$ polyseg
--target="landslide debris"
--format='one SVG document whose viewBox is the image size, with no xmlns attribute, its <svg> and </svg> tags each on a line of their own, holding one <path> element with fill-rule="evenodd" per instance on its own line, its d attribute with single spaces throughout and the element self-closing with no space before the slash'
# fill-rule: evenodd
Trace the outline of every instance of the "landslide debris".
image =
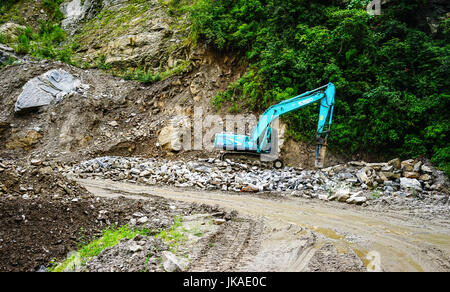
<svg viewBox="0 0 450 292">
<path fill-rule="evenodd" d="M 77 267 L 75 271 L 82 272 L 160 272 L 164 271 L 159 261 L 162 256 L 162 253 L 168 249 L 167 245 L 162 240 L 148 236 L 138 235 L 131 239 L 124 238 L 116 245 L 112 247 L 104 249 L 100 254 L 83 266 Z"/>
<path fill-rule="evenodd" d="M 443 172 L 435 169 L 427 162 L 411 160 L 401 161 L 397 159 L 384 163 L 369 163 L 356 161 L 319 170 L 306 170 L 299 168 L 289 167 L 279 170 L 261 167 L 261 162 L 257 161 L 252 164 L 241 163 L 228 160 L 222 161 L 215 158 L 200 158 L 195 161 L 170 161 L 152 158 L 148 159 L 138 158 L 112 157 L 108 156 L 85 161 L 70 168 L 65 168 L 65 173 L 83 178 L 94 177 L 108 178 L 117 181 L 133 181 L 150 185 L 159 184 L 167 184 L 179 187 L 191 187 L 206 190 L 218 190 L 239 192 L 249 190 L 264 192 L 290 192 L 297 196 L 313 197 L 325 200 L 337 200 L 342 202 L 362 204 L 371 199 L 376 199 L 381 196 L 415 197 L 422 199 L 436 196 L 448 199 L 448 180 Z M 400 163 L 399 169 L 396 162 Z"/>
<path fill-rule="evenodd" d="M 75 182 L 68 179 L 57 171 L 62 169 L 60 165 L 43 161 L 37 159 L 31 160 L 30 164 L 25 163 L 17 164 L 14 160 L 4 159 L 0 158 L 0 197 L 5 198 L 40 199 L 59 200 L 66 200 L 66 201 L 92 198 L 93 197 L 86 189 Z"/>
<path fill-rule="evenodd" d="M 6 67 L 0 71 L 0 99 L 4 105 L 0 110 L 0 137 L 5 143 L 0 143 L 0 150 L 4 156 L 19 158 L 30 157 L 54 157 L 66 162 L 107 155 L 142 155 L 151 157 L 161 155 L 169 155 L 173 149 L 164 147 L 158 143 L 163 127 L 175 117 L 181 114 L 192 118 L 194 106 L 202 107 L 205 115 L 211 110 L 209 98 L 239 76 L 241 71 L 234 72 L 228 69 L 236 65 L 229 62 L 225 64 L 220 56 L 211 62 L 214 56 L 200 50 L 193 55 L 193 62 L 197 67 L 192 67 L 188 74 L 174 75 L 153 85 L 147 85 L 134 81 L 129 81 L 113 77 L 97 69 L 84 70 L 57 62 L 35 61 Z M 36 107 L 37 103 L 29 109 L 15 113 L 15 106 L 20 96 L 26 96 L 27 82 L 49 75 L 53 72 L 66 72 L 81 83 L 79 90 L 68 90 L 69 94 L 64 99 L 56 98 L 59 102 L 53 102 L 45 106 Z M 32 95 L 34 99 L 42 100 L 49 96 L 52 101 L 59 94 L 66 91 L 59 91 L 44 92 L 39 89 L 38 95 Z M 194 95 L 191 91 L 191 86 L 194 82 L 203 88 Z M 200 151 L 191 155 L 200 157 L 204 152 Z"/>
</svg>

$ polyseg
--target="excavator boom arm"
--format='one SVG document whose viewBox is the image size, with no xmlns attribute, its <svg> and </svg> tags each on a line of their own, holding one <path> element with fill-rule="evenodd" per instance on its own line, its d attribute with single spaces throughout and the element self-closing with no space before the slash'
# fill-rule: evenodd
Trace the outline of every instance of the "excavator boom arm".
<svg viewBox="0 0 450 292">
<path fill-rule="evenodd" d="M 273 121 L 280 116 L 307 106 L 316 102 L 320 101 L 320 109 L 317 134 L 319 137 L 323 134 L 327 135 L 330 129 L 332 120 L 332 113 L 334 108 L 335 88 L 334 84 L 330 83 L 329 84 L 318 88 L 287 100 L 281 102 L 272 106 L 264 112 L 257 124 L 250 137 L 250 141 L 256 143 L 258 152 L 260 152 L 264 149 L 268 142 L 271 132 L 270 126 Z M 326 88 L 324 92 L 320 90 Z M 327 122 L 329 127 L 326 129 Z"/>
<path fill-rule="evenodd" d="M 316 137 L 317 144 L 316 155 L 316 167 L 323 167 L 323 163 L 325 155 L 327 138 L 329 133 L 332 121 L 332 115 L 334 107 L 335 95 L 336 90 L 334 84 L 330 83 L 329 84 L 307 92 L 287 100 L 281 102 L 268 108 L 261 117 L 258 123 L 250 136 L 238 135 L 231 133 L 217 133 L 214 142 L 214 147 L 218 149 L 228 150 L 232 150 L 236 152 L 245 152 L 261 154 L 265 154 L 272 151 L 274 146 L 272 142 L 276 140 L 276 134 L 272 140 L 272 122 L 280 116 L 320 101 L 320 108 L 318 126 Z"/>
</svg>

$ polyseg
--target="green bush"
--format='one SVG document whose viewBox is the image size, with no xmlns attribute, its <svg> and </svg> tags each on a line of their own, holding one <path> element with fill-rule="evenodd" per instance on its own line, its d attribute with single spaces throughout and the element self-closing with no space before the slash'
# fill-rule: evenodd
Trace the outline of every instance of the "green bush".
<svg viewBox="0 0 450 292">
<path fill-rule="evenodd" d="M 64 17 L 63 13 L 60 11 L 59 7 L 62 2 L 64 2 L 64 0 L 44 0 L 42 3 L 42 5 L 44 9 L 47 13 L 52 21 L 57 22 L 61 21 Z"/>
<path fill-rule="evenodd" d="M 224 103 L 229 103 L 233 110 L 241 108 L 237 104 L 254 111 L 262 111 L 276 102 L 325 84 L 331 81 L 337 86 L 336 104 L 330 145 L 334 150 L 347 154 L 366 152 L 391 156 L 411 157 L 425 155 L 432 158 L 433 162 L 443 168 L 448 170 L 449 102 L 449 28 L 448 21 L 443 20 L 438 34 L 432 36 L 425 29 L 422 23 L 418 22 L 417 7 L 424 3 L 420 0 L 409 1 L 399 0 L 389 6 L 383 6 L 383 16 L 369 16 L 365 9 L 368 1 L 351 0 L 341 6 L 331 5 L 329 1 L 233 0 L 198 0 L 192 8 L 191 13 L 194 37 L 219 51 L 244 55 L 250 63 L 248 73 L 212 100 L 218 108 Z M 290 114 L 285 119 L 289 126 L 289 134 L 294 138 L 306 141 L 314 134 L 317 123 L 317 108 L 312 106 Z"/>
<path fill-rule="evenodd" d="M 72 56 L 77 44 L 73 43 L 62 45 L 61 44 L 66 41 L 66 33 L 60 26 L 60 22 L 64 17 L 59 8 L 59 7 L 63 0 L 44 0 L 42 3 L 42 7 L 46 12 L 48 16 L 48 20 L 39 20 L 39 27 L 32 27 L 27 26 L 25 30 L 20 33 L 15 43 L 11 43 L 11 40 L 0 40 L 1 42 L 5 42 L 15 48 L 16 53 L 21 54 L 28 54 L 36 58 L 41 59 L 43 58 L 59 60 L 67 63 L 74 64 Z M 0 10 L 2 13 L 19 13 L 13 11 L 12 5 L 20 1 L 8 0 L 0 4 Z"/>
<path fill-rule="evenodd" d="M 37 32 L 33 32 L 32 28 L 28 27 L 18 36 L 15 47 L 16 53 L 23 54 L 29 54 L 34 57 L 39 58 L 56 59 L 73 65 L 72 56 L 75 44 L 69 44 L 61 47 L 60 43 L 66 40 L 66 35 L 63 29 L 57 24 L 47 21 L 42 21 Z"/>
</svg>

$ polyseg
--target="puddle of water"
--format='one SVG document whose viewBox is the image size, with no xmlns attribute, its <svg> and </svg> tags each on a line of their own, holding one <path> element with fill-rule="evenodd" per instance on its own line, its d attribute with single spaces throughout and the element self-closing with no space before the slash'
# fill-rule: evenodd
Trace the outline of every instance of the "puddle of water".
<svg viewBox="0 0 450 292">
<path fill-rule="evenodd" d="M 306 226 L 306 228 L 310 229 L 323 235 L 328 238 L 336 240 L 344 240 L 345 237 L 336 233 L 336 232 L 330 229 L 325 228 L 316 226 Z"/>
<path fill-rule="evenodd" d="M 334 244 L 339 254 L 348 254 L 347 250 L 348 248 L 352 249 L 355 254 L 360 258 L 364 265 L 368 270 L 370 269 L 371 259 L 367 258 L 368 251 L 361 248 L 357 248 L 345 240 L 345 236 L 341 235 L 330 229 L 325 228 L 316 226 L 305 226 L 309 229 L 319 233 L 330 239 L 337 240 L 340 244 Z"/>
</svg>

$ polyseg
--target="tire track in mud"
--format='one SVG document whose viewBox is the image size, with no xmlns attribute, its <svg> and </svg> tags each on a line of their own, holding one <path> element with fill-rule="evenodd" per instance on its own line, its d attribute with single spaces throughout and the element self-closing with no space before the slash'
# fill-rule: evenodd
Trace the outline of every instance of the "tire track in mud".
<svg viewBox="0 0 450 292">
<path fill-rule="evenodd" d="M 236 271 L 241 264 L 247 260 L 245 256 L 257 248 L 259 235 L 263 225 L 252 220 L 239 218 L 224 225 L 219 232 L 208 238 L 202 243 L 203 247 L 195 256 L 188 270 L 195 272 L 211 272 Z"/>
<path fill-rule="evenodd" d="M 211 238 L 209 244 L 217 242 L 217 247 L 205 245 L 201 255 L 192 264 L 192 270 L 225 271 L 278 271 L 367 270 L 402 271 L 450 271 L 450 230 L 447 218 L 443 221 L 431 221 L 409 214 L 408 210 L 399 210 L 358 208 L 337 203 L 293 198 L 273 199 L 267 196 L 238 195 L 221 192 L 198 191 L 139 185 L 134 183 L 122 183 L 105 180 L 77 180 L 95 195 L 107 196 L 108 192 L 125 192 L 139 197 L 146 196 L 159 196 L 169 199 L 215 205 L 237 211 L 253 222 L 259 222 L 264 228 L 250 232 L 249 221 L 235 222 L 215 238 Z M 216 259 L 223 257 L 224 261 Z"/>
</svg>

